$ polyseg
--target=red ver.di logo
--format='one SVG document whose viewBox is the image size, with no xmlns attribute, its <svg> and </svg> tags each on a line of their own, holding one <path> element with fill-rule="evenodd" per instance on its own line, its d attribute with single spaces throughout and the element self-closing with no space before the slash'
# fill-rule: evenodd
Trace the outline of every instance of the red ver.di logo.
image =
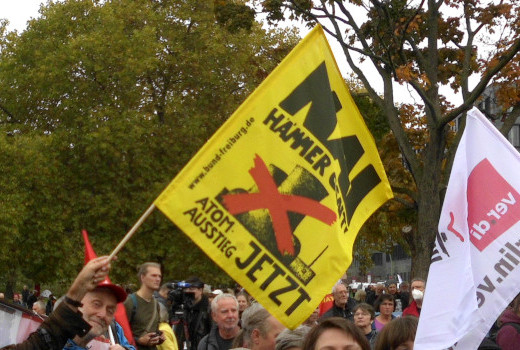
<svg viewBox="0 0 520 350">
<path fill-rule="evenodd" d="M 485 159 L 475 166 L 468 179 L 467 195 L 468 211 L 468 226 L 470 234 L 470 240 L 479 251 L 482 251 L 491 243 L 509 229 L 520 220 L 520 206 L 518 202 L 520 196 L 516 190 L 497 172 L 488 159 Z"/>
</svg>

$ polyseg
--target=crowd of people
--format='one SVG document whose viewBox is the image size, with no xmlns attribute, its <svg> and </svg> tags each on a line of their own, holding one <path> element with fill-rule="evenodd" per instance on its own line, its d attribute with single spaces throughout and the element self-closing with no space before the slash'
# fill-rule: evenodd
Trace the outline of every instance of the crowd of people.
<svg viewBox="0 0 520 350">
<path fill-rule="evenodd" d="M 245 290 L 207 290 L 205 284 L 196 276 L 179 283 L 162 283 L 161 266 L 155 263 L 145 263 L 139 267 L 138 274 L 139 287 L 133 292 L 111 283 L 108 277 L 110 263 L 106 257 L 92 259 L 78 275 L 66 295 L 58 300 L 38 330 L 29 336 L 25 342 L 8 346 L 9 349 L 57 349 L 76 350 L 87 349 L 90 341 L 97 337 L 110 339 L 110 350 L 221 350 L 240 349 L 263 350 L 339 350 L 349 349 L 376 350 L 413 350 L 426 285 L 426 281 L 418 278 L 410 282 L 380 284 L 357 290 L 341 282 L 337 283 L 332 290 L 333 301 L 328 310 L 316 309 L 301 326 L 293 330 L 287 329 L 261 305 L 250 297 Z M 520 343 L 520 294 L 502 315 L 487 339 L 492 344 L 483 344 L 485 349 L 517 349 Z M 118 303 L 124 305 L 130 329 L 131 337 L 125 335 L 123 328 L 114 320 Z M 36 298 L 32 306 L 42 307 Z M 133 338 L 135 345 L 127 338 Z"/>
</svg>

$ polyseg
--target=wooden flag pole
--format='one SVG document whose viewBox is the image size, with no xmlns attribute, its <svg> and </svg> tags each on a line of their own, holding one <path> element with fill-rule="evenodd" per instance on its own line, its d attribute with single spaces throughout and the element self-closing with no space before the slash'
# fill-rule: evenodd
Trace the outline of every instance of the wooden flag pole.
<svg viewBox="0 0 520 350">
<path fill-rule="evenodd" d="M 155 204 L 152 204 L 139 219 L 125 236 L 122 240 L 112 252 L 109 257 L 109 261 L 111 261 L 114 257 L 122 248 L 133 235 L 155 208 Z"/>
</svg>

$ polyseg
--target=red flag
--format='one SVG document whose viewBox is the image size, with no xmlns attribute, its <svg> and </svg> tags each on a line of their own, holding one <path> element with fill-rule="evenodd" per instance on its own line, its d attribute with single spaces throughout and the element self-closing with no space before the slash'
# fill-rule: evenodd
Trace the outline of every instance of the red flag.
<svg viewBox="0 0 520 350">
<path fill-rule="evenodd" d="M 115 314 L 115 319 L 123 329 L 125 336 L 130 343 L 135 346 L 136 344 L 132 334 L 128 319 L 125 308 L 122 302 L 118 302 Z M 82 234 L 85 244 L 85 264 L 89 261 L 97 257 L 97 256 L 89 240 L 87 231 L 82 229 Z M 122 293 L 117 289 L 123 289 L 120 287 L 112 284 L 108 276 L 107 276 L 105 280 L 98 285 L 107 287 L 112 289 L 116 295 Z M 112 288 L 112 286 L 116 287 L 118 288 Z"/>
<path fill-rule="evenodd" d="M 86 264 L 91 260 L 97 258 L 97 256 L 89 240 L 87 231 L 84 229 L 82 230 L 82 234 L 85 244 L 85 259 L 84 264 Z"/>
<path fill-rule="evenodd" d="M 327 294 L 323 299 L 319 305 L 319 316 L 321 316 L 330 309 L 331 309 L 334 304 L 333 294 Z"/>
</svg>

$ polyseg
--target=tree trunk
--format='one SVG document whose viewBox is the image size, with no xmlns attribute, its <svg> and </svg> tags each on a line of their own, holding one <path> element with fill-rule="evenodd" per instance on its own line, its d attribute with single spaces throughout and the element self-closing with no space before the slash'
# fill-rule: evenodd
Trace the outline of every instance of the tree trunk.
<svg viewBox="0 0 520 350">
<path fill-rule="evenodd" d="M 440 182 L 442 170 L 443 153 L 445 141 L 443 129 L 436 132 L 432 131 L 428 145 L 424 151 L 424 163 L 422 173 L 417 184 L 419 194 L 417 204 L 418 208 L 417 219 L 417 228 L 413 231 L 411 248 L 412 256 L 412 267 L 411 276 L 426 279 L 428 274 L 433 249 L 437 232 L 442 204 L 440 193 Z"/>
<path fill-rule="evenodd" d="M 431 198 L 421 196 L 421 198 L 418 204 L 418 214 L 417 229 L 413 231 L 412 239 L 413 243 L 411 248 L 412 256 L 411 278 L 427 278 L 438 225 L 438 221 L 440 214 L 440 202 L 437 200 L 431 200 Z"/>
</svg>

